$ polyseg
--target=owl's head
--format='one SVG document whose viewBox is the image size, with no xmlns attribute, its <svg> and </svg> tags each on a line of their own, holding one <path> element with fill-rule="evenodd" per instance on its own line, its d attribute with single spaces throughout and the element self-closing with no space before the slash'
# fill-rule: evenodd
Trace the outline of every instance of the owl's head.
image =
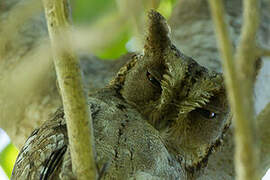
<svg viewBox="0 0 270 180">
<path fill-rule="evenodd" d="M 222 74 L 207 70 L 191 58 L 184 55 L 173 45 L 169 37 L 169 27 L 166 21 L 160 14 L 155 11 L 150 11 L 148 15 L 149 23 L 143 53 L 134 56 L 130 62 L 120 70 L 116 78 L 111 82 L 119 87 L 119 91 L 124 99 L 130 104 L 137 108 L 140 113 L 160 132 L 169 151 L 179 159 L 179 161 L 183 162 L 187 168 L 195 168 L 205 161 L 212 150 L 217 144 L 222 137 L 224 131 L 229 124 L 229 111 Z"/>
</svg>

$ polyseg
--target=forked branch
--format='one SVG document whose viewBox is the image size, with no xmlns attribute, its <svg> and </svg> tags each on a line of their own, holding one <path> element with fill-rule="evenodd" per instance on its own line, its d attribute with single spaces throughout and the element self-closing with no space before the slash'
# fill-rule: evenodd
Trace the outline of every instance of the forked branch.
<svg viewBox="0 0 270 180">
<path fill-rule="evenodd" d="M 215 26 L 218 39 L 218 43 L 221 53 L 223 61 L 223 67 L 225 76 L 225 80 L 230 103 L 234 115 L 235 133 L 235 141 L 236 145 L 235 150 L 235 163 L 237 180 L 254 180 L 259 178 L 257 169 L 258 161 L 257 146 L 255 137 L 255 123 L 254 114 L 253 91 L 253 83 L 255 67 L 254 63 L 256 59 L 256 48 L 255 37 L 258 27 L 259 18 L 258 13 L 258 2 L 255 0 L 247 0 L 243 1 L 243 24 L 240 38 L 240 42 L 234 57 L 232 50 L 232 45 L 229 38 L 224 16 L 224 8 L 221 0 L 209 0 L 210 7 Z"/>
</svg>

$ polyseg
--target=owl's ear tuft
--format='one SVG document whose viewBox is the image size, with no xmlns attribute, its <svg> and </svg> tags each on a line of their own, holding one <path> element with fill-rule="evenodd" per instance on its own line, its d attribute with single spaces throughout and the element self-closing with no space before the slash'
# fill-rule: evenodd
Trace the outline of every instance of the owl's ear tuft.
<svg viewBox="0 0 270 180">
<path fill-rule="evenodd" d="M 154 10 L 150 10 L 148 13 L 148 28 L 145 43 L 144 49 L 146 53 L 149 52 L 157 52 L 157 51 L 161 52 L 171 44 L 171 41 L 169 37 L 170 32 L 170 28 L 168 25 L 166 20 L 161 14 Z"/>
</svg>

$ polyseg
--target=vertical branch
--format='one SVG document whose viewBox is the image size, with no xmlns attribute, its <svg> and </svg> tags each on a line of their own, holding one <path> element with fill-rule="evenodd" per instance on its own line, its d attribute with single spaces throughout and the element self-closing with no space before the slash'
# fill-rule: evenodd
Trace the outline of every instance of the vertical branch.
<svg viewBox="0 0 270 180">
<path fill-rule="evenodd" d="M 73 171 L 78 179 L 83 180 L 92 179 L 96 179 L 96 171 L 94 159 L 93 148 L 94 143 L 92 125 L 92 121 L 89 108 L 88 109 L 86 96 L 83 90 L 82 79 L 79 65 L 71 46 L 71 39 L 69 39 L 69 20 L 68 22 L 69 14 L 68 4 L 67 0 L 43 0 L 48 27 L 50 37 L 54 56 L 54 62 L 63 102 L 67 126 L 69 140 Z"/>
<path fill-rule="evenodd" d="M 259 23 L 258 4 L 258 0 L 243 0 L 243 22 L 240 39 L 240 42 L 235 55 L 236 61 L 236 66 L 238 73 L 238 77 L 239 87 L 241 98 L 241 106 L 236 109 L 239 113 L 236 115 L 235 126 L 235 139 L 236 143 L 235 156 L 235 161 L 237 176 L 238 179 L 259 179 L 258 172 L 258 160 L 259 158 L 256 141 L 256 126 L 255 122 L 253 94 L 255 65 L 256 55 L 256 35 Z"/>
<path fill-rule="evenodd" d="M 218 44 L 223 61 L 222 62 L 226 85 L 230 102 L 232 105 L 237 103 L 239 97 L 236 93 L 237 93 L 237 82 L 235 78 L 236 77 L 236 73 L 233 61 L 233 51 L 232 44 L 230 40 L 229 35 L 225 21 L 225 17 L 224 16 L 225 14 L 223 5 L 221 1 L 222 0 L 208 0 L 209 2 L 211 12 L 215 27 L 217 39 L 217 44 Z"/>
<path fill-rule="evenodd" d="M 257 53 L 259 54 L 256 56 L 261 57 L 266 56 L 270 56 L 270 50 L 268 49 L 260 48 L 259 47 L 257 51 L 259 51 Z"/>
<path fill-rule="evenodd" d="M 260 151 L 260 171 L 259 174 L 261 179 L 262 177 L 270 167 L 270 155 L 269 157 L 270 151 L 270 125 L 269 121 L 270 117 L 270 102 L 269 102 L 256 118 L 256 121 L 258 128 L 261 131 L 258 131 L 258 137 L 259 137 L 261 142 Z"/>
<path fill-rule="evenodd" d="M 254 64 L 256 56 L 255 37 L 258 26 L 258 5 L 256 0 L 244 0 L 244 12 L 243 17 L 244 19 L 239 46 L 236 53 L 235 58 L 236 63 L 234 65 L 233 60 L 232 46 L 229 39 L 228 33 L 224 19 L 224 8 L 221 0 L 209 0 L 210 7 L 215 26 L 218 39 L 217 43 L 219 46 L 223 60 L 223 66 L 225 77 L 225 81 L 228 93 L 229 101 L 234 115 L 235 133 L 235 141 L 236 145 L 235 152 L 235 160 L 237 179 L 242 180 L 251 180 L 258 179 L 257 166 L 258 162 L 257 158 L 258 156 L 256 147 L 255 132 L 254 109 L 253 100 Z"/>
</svg>

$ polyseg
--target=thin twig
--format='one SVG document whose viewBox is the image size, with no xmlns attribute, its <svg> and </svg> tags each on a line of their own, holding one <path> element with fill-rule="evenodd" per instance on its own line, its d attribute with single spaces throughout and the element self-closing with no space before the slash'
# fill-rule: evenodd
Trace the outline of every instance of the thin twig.
<svg viewBox="0 0 270 180">
<path fill-rule="evenodd" d="M 229 98 L 229 101 L 234 115 L 236 152 L 235 154 L 236 174 L 238 180 L 251 180 L 258 179 L 257 166 L 257 160 L 255 134 L 254 110 L 253 103 L 253 85 L 254 63 L 256 55 L 255 50 L 256 49 L 255 36 L 258 26 L 258 8 L 256 0 L 244 0 L 244 21 L 242 29 L 241 38 L 235 57 L 236 64 L 234 67 L 233 59 L 232 46 L 229 38 L 224 16 L 224 8 L 221 0 L 209 0 L 210 7 L 215 26 L 218 41 L 217 41 L 222 55 L 224 72 L 225 76 L 225 81 Z"/>
<path fill-rule="evenodd" d="M 270 57 L 270 49 L 258 48 L 257 51 L 257 57 L 267 57 L 265 56 Z"/>
<path fill-rule="evenodd" d="M 69 140 L 73 171 L 79 180 L 83 180 L 96 179 L 96 168 L 94 158 L 93 150 L 94 141 L 91 115 L 90 114 L 90 110 L 87 105 L 86 95 L 83 90 L 82 79 L 79 64 L 71 46 L 71 40 L 68 35 L 69 25 L 69 12 L 67 0 L 43 0 L 45 11 L 54 57 L 54 62 L 57 74 L 58 81 L 63 101 L 68 133 Z M 65 46 L 61 45 L 65 44 Z"/>
<path fill-rule="evenodd" d="M 221 1 L 219 0 L 209 0 L 210 9 L 212 14 L 212 17 L 214 22 L 216 33 L 218 46 L 223 60 L 222 62 L 224 71 L 225 81 L 227 88 L 230 93 L 229 94 L 230 101 L 234 101 L 236 95 L 234 94 L 236 91 L 237 87 L 237 83 L 235 79 L 236 74 L 234 65 L 233 60 L 233 51 L 232 44 L 230 40 L 229 35 L 225 21 L 225 17 L 224 16 L 225 14 L 223 5 Z"/>
<path fill-rule="evenodd" d="M 269 157 L 270 151 L 270 122 L 269 124 L 270 116 L 270 101 L 259 114 L 256 119 L 256 122 L 260 131 L 258 131 L 258 136 L 260 139 L 261 146 L 260 147 L 260 177 L 261 179 L 263 175 L 264 176 L 270 165 L 270 155 Z"/>
</svg>

